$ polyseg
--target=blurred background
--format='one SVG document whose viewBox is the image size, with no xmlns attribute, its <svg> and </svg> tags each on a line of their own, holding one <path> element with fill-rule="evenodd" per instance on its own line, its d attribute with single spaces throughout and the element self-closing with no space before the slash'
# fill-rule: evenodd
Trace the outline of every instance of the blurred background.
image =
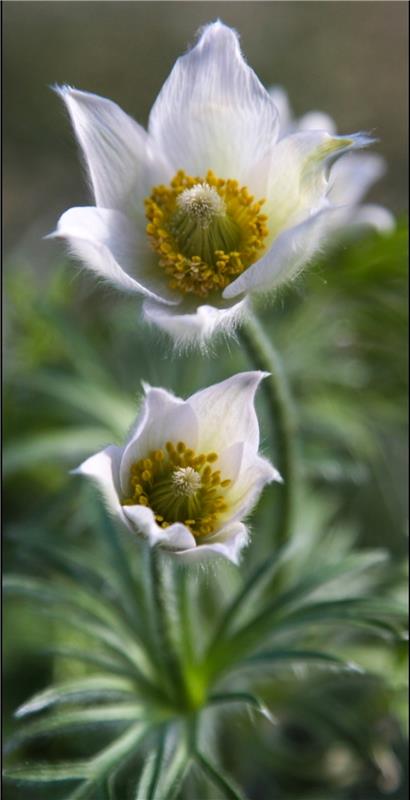
<svg viewBox="0 0 410 800">
<path fill-rule="evenodd" d="M 201 25 L 218 17 L 239 31 L 245 56 L 265 85 L 279 84 L 287 89 L 296 116 L 317 108 L 333 116 L 340 132 L 369 131 L 380 140 L 373 149 L 386 157 L 387 172 L 367 197 L 392 209 L 399 220 L 395 232 L 385 237 L 371 232 L 353 237 L 317 263 L 269 309 L 261 309 L 261 317 L 282 355 L 294 397 L 299 423 L 299 445 L 303 483 L 299 496 L 298 532 L 320 550 L 322 532 L 331 533 L 346 547 L 389 549 L 391 566 L 380 576 L 380 590 L 398 598 L 402 593 L 406 547 L 406 379 L 407 23 L 408 4 L 401 2 L 3 2 L 4 40 L 4 138 L 5 438 L 4 467 L 6 510 L 5 559 L 9 570 L 34 570 L 33 545 L 96 548 L 79 481 L 67 475 L 83 458 L 110 442 L 120 443 L 134 415 L 142 378 L 185 395 L 250 366 L 245 353 L 236 342 L 216 344 L 211 358 L 173 358 L 161 335 L 140 325 L 137 303 L 97 284 L 66 257 L 60 245 L 42 240 L 66 208 L 89 203 L 90 199 L 68 120 L 51 86 L 61 82 L 109 97 L 145 126 L 152 103 L 177 57 L 184 51 Z M 274 734 L 263 723 L 250 725 L 246 717 L 228 723 L 229 738 L 221 725 L 219 746 L 224 759 L 253 800 L 374 800 L 407 797 L 404 695 L 405 657 L 402 647 L 383 647 L 359 638 L 350 652 L 371 674 L 340 677 L 279 673 L 262 691 L 282 724 Z M 12 711 L 31 694 L 74 669 L 61 658 L 47 658 L 46 645 L 59 636 L 56 627 L 36 618 L 25 606 L 15 601 L 5 615 L 5 730 L 13 729 Z M 243 567 L 245 572 L 271 551 L 275 487 L 268 489 L 252 523 L 255 534 Z M 333 725 L 322 727 L 303 704 L 307 697 L 334 710 Z M 262 397 L 257 400 L 267 450 L 271 424 Z M 43 745 L 27 746 L 26 758 L 50 757 Z M 52 757 L 62 757 L 67 751 L 52 743 Z M 9 800 L 28 796 L 10 788 Z M 369 768 L 369 752 L 378 769 Z"/>
<path fill-rule="evenodd" d="M 3 4 L 5 30 L 4 43 L 4 150 L 6 191 L 4 214 L 5 243 L 7 250 L 17 246 L 35 224 L 39 233 L 49 230 L 66 207 L 86 203 L 88 198 L 76 149 L 60 100 L 51 93 L 51 85 L 64 83 L 109 97 L 145 125 L 155 98 L 177 55 L 184 51 L 201 25 L 218 17 L 239 30 L 245 55 L 264 85 L 281 84 L 288 90 L 296 115 L 319 108 L 333 116 L 340 132 L 369 131 L 381 141 L 376 149 L 388 158 L 389 172 L 372 193 L 371 200 L 383 202 L 396 211 L 402 211 L 406 202 L 407 48 L 407 3 L 401 2 L 7 2 Z M 41 261 L 49 257 L 50 245 L 42 244 Z"/>
</svg>

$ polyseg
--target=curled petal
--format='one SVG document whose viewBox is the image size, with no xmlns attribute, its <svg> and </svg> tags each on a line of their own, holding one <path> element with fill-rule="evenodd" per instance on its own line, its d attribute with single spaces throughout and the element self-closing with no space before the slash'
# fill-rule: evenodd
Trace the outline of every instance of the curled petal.
<svg viewBox="0 0 410 800">
<path fill-rule="evenodd" d="M 332 136 L 324 131 L 307 131 L 293 134 L 279 141 L 272 151 L 268 162 L 259 165 L 259 172 L 262 171 L 265 188 L 263 194 L 266 198 L 264 212 L 268 217 L 269 234 L 271 241 L 279 232 L 300 222 L 309 215 L 324 207 L 329 187 L 328 177 L 330 165 L 343 153 L 349 150 L 366 146 L 372 141 L 361 133 L 348 136 Z"/>
<path fill-rule="evenodd" d="M 163 157 L 157 150 L 144 129 L 112 101 L 94 94 L 76 90 L 68 86 L 55 87 L 68 109 L 73 127 L 83 152 L 97 206 L 128 211 L 133 210 L 143 214 L 143 200 L 152 184 L 164 178 L 170 172 L 163 163 Z"/>
<path fill-rule="evenodd" d="M 122 522 L 126 524 L 119 498 L 120 490 L 120 466 L 122 454 L 122 448 L 111 445 L 103 450 L 92 456 L 82 463 L 79 467 L 72 471 L 72 474 L 79 474 L 90 478 L 96 485 L 100 491 L 106 503 L 107 509 Z"/>
<path fill-rule="evenodd" d="M 335 135 L 337 130 L 335 122 L 328 114 L 317 111 L 311 111 L 299 118 L 297 125 L 297 129 L 301 131 L 325 131 L 329 134 Z"/>
<path fill-rule="evenodd" d="M 148 269 L 153 257 L 145 240 L 138 237 L 136 229 L 127 216 L 118 211 L 103 208 L 87 207 L 71 208 L 61 216 L 56 231 L 46 238 L 61 238 L 66 241 L 72 254 L 80 260 L 88 268 L 123 291 L 139 293 L 159 303 L 174 304 L 178 302 L 169 291 L 164 282 L 156 281 L 152 276 L 153 271 Z M 140 269 L 141 282 L 131 276 Z M 142 263 L 146 266 L 145 271 L 141 270 Z"/>
<path fill-rule="evenodd" d="M 381 233 L 387 233 L 392 232 L 395 228 L 396 222 L 393 214 L 386 208 L 376 204 L 364 204 L 354 209 L 349 216 L 348 222 L 349 226 L 369 226 Z"/>
<path fill-rule="evenodd" d="M 129 484 L 129 477 L 131 465 L 143 457 L 147 457 L 150 451 L 163 448 L 167 441 L 177 442 L 182 441 L 190 448 L 195 449 L 198 441 L 198 419 L 193 409 L 184 401 L 159 388 L 150 388 L 146 396 L 142 412 L 137 422 L 137 427 L 123 453 L 120 470 L 122 491 L 127 495 Z"/>
<path fill-rule="evenodd" d="M 214 449 L 218 452 L 237 442 L 244 443 L 249 452 L 256 454 L 259 446 L 259 426 L 254 405 L 255 394 L 260 382 L 267 374 L 259 371 L 239 373 L 228 379 L 196 393 L 190 397 L 188 401 L 190 406 L 201 421 L 200 432 L 200 450 Z"/>
<path fill-rule="evenodd" d="M 279 473 L 267 460 L 260 456 L 244 458 L 244 468 L 241 472 L 236 482 L 232 487 L 227 496 L 230 510 L 229 517 L 231 521 L 236 521 L 244 518 L 251 512 L 257 501 L 264 487 L 268 484 L 274 481 L 282 483 L 282 479 Z"/>
<path fill-rule="evenodd" d="M 279 136 L 282 138 L 290 133 L 293 127 L 293 116 L 287 93 L 283 87 L 279 86 L 272 86 L 269 90 L 269 94 L 278 112 L 280 128 Z"/>
<path fill-rule="evenodd" d="M 299 273 L 320 250 L 324 246 L 336 227 L 346 222 L 346 208 L 328 208 L 310 217 L 302 223 L 285 231 L 279 235 L 263 258 L 250 267 L 224 290 L 223 296 L 230 299 L 243 293 L 268 291 L 274 289 L 280 284 L 296 277 Z"/>
<path fill-rule="evenodd" d="M 244 442 L 240 442 L 238 441 L 222 450 L 219 454 L 218 465 L 218 470 L 219 468 L 224 480 L 228 479 L 233 483 L 235 482 L 240 472 L 242 466 L 245 447 Z"/>
<path fill-rule="evenodd" d="M 143 310 L 145 319 L 159 327 L 173 339 L 176 347 L 182 350 L 198 345 L 201 349 L 206 350 L 209 339 L 218 333 L 231 334 L 246 313 L 246 299 L 233 305 L 223 308 L 207 305 L 202 305 L 191 311 L 183 313 L 180 306 L 175 311 L 153 302 L 148 301 L 144 302 Z"/>
<path fill-rule="evenodd" d="M 164 530 L 159 526 L 155 520 L 154 514 L 149 508 L 138 505 L 133 506 L 124 506 L 123 509 L 125 515 L 132 528 L 137 532 L 146 537 L 150 545 L 154 546 L 158 544 L 162 547 L 173 551 L 177 551 L 181 549 L 186 550 L 196 548 L 196 544 L 195 539 L 187 527 L 182 523 L 174 523 Z"/>
<path fill-rule="evenodd" d="M 332 168 L 330 179 L 330 187 L 329 198 L 333 204 L 339 205 L 346 204 L 358 204 L 373 184 L 385 174 L 386 168 L 385 160 L 380 155 L 372 153 L 348 153 L 343 158 L 336 162 Z"/>
<path fill-rule="evenodd" d="M 220 555 L 238 566 L 243 548 L 247 546 L 249 539 L 248 531 L 244 524 L 240 522 L 235 522 L 227 525 L 211 537 L 207 537 L 203 544 L 199 540 L 196 547 L 175 552 L 179 559 L 185 563 L 198 563 L 213 559 L 216 555 Z"/>
<path fill-rule="evenodd" d="M 280 125 L 280 138 L 283 138 L 291 133 L 298 131 L 309 131 L 307 130 L 325 131 L 331 134 L 336 134 L 336 125 L 333 119 L 328 115 L 322 112 L 316 111 L 308 112 L 297 120 L 294 116 L 289 101 L 287 93 L 281 86 L 273 86 L 269 89 L 269 93 L 279 113 Z"/>
<path fill-rule="evenodd" d="M 161 151 L 166 152 L 176 171 L 181 168 L 193 175 L 201 175 L 211 168 L 221 177 L 241 179 L 252 164 L 261 159 L 276 140 L 278 132 L 278 121 L 276 109 L 273 102 L 251 68 L 247 66 L 242 56 L 236 32 L 218 21 L 205 27 L 197 44 L 185 55 L 177 60 L 152 109 L 149 122 L 149 131 Z"/>
</svg>

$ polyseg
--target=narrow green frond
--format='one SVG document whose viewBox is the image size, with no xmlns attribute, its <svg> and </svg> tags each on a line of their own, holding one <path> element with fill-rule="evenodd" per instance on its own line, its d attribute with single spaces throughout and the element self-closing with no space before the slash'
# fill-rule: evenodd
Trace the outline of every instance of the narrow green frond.
<svg viewBox="0 0 410 800">
<path fill-rule="evenodd" d="M 31 391 L 36 391 L 54 398 L 72 407 L 83 415 L 87 414 L 97 422 L 106 426 L 107 431 L 111 431 L 114 435 L 123 436 L 135 416 L 135 408 L 134 404 L 110 387 L 103 386 L 99 383 L 93 383 L 86 379 L 82 380 L 77 377 L 61 371 L 53 372 L 43 370 L 39 372 L 14 376 L 11 384 L 21 386 Z"/>
<path fill-rule="evenodd" d="M 6 768 L 3 773 L 3 777 L 7 780 L 22 784 L 29 784 L 36 785 L 58 783 L 65 783 L 87 779 L 89 772 L 89 762 L 67 762 L 58 764 L 28 764 Z"/>
<path fill-rule="evenodd" d="M 213 647 L 229 630 L 242 610 L 245 604 L 253 593 L 260 589 L 268 578 L 272 578 L 282 562 L 286 549 L 279 549 L 269 557 L 269 558 L 258 565 L 248 578 L 241 589 L 237 593 L 228 607 L 225 611 L 217 627 L 209 647 L 210 652 Z"/>
<path fill-rule="evenodd" d="M 153 664 L 149 661 L 147 652 L 130 634 L 126 634 L 115 616 L 110 627 L 99 618 L 78 602 L 80 595 L 55 585 L 44 584 L 40 581 L 17 576 L 9 576 L 4 583 L 4 589 L 9 592 L 38 601 L 41 613 L 63 622 L 103 645 L 120 657 L 124 662 L 132 667 L 138 679 L 148 689 L 155 687 L 148 677 L 155 671 Z M 113 626 L 118 633 L 114 633 Z"/>
<path fill-rule="evenodd" d="M 101 676 L 98 675 L 66 682 L 57 686 L 53 686 L 38 693 L 17 709 L 14 716 L 21 718 L 60 704 L 73 703 L 88 703 L 96 700 L 108 702 L 117 699 L 135 698 L 135 686 L 132 681 L 123 678 L 112 676 Z"/>
<path fill-rule="evenodd" d="M 311 663 L 327 667 L 331 669 L 339 669 L 357 672 L 363 671 L 359 666 L 330 654 L 325 652 L 309 650 L 275 649 L 276 650 L 263 651 L 244 659 L 233 667 L 236 669 L 256 667 L 258 669 L 264 666 L 268 667 L 275 664 L 284 662 L 295 663 Z"/>
<path fill-rule="evenodd" d="M 182 735 L 176 736 L 176 744 L 175 749 L 172 754 L 167 756 L 166 769 L 166 773 L 163 777 L 163 782 L 161 786 L 161 792 L 159 800 L 175 800 L 178 795 L 190 768 L 192 756 L 186 737 Z"/>
<path fill-rule="evenodd" d="M 107 429 L 100 427 L 72 426 L 56 430 L 52 432 L 46 431 L 29 435 L 19 440 L 14 440 L 13 444 L 4 448 L 3 457 L 4 474 L 9 476 L 23 469 L 25 470 L 35 467 L 42 462 L 63 463 L 70 467 L 76 462 L 87 456 L 90 452 L 94 452 L 102 447 L 107 438 Z"/>
<path fill-rule="evenodd" d="M 124 601 L 121 582 L 114 583 L 112 573 L 112 563 L 102 569 L 94 563 L 90 564 L 85 560 L 83 552 L 74 553 L 59 549 L 52 545 L 49 541 L 45 542 L 37 541 L 28 543 L 24 539 L 24 556 L 42 566 L 50 567 L 59 574 L 76 582 L 78 586 L 86 587 L 89 606 L 94 598 L 94 609 L 102 615 L 112 612 L 122 615 L 130 623 L 130 618 L 124 605 Z M 139 618 L 133 611 L 132 624 L 134 629 Z M 135 582 L 135 593 L 139 588 Z"/>
<path fill-rule="evenodd" d="M 244 704 L 255 709 L 271 722 L 274 722 L 274 719 L 270 712 L 262 701 L 257 696 L 247 692 L 222 692 L 210 695 L 208 699 L 208 705 L 221 705 L 233 703 L 236 704 Z"/>
<path fill-rule="evenodd" d="M 135 792 L 134 800 L 160 800 L 157 791 L 165 773 L 167 772 L 167 768 L 164 763 L 166 736 L 166 730 L 162 730 L 159 736 L 157 747 L 148 755 Z"/>
<path fill-rule="evenodd" d="M 135 680 L 135 669 L 130 665 L 125 664 L 120 657 L 110 657 L 96 650 L 85 650 L 78 647 L 58 646 L 54 646 L 40 649 L 38 653 L 54 657 L 58 657 L 79 662 L 86 664 L 92 664 L 109 673 L 126 677 Z"/>
<path fill-rule="evenodd" d="M 130 728 L 111 744 L 97 755 L 92 761 L 91 771 L 93 775 L 98 777 L 108 775 L 113 768 L 117 769 L 125 759 L 129 758 L 131 754 L 135 753 L 139 744 L 144 738 L 152 726 L 151 720 L 149 723 L 145 722 L 140 722 Z"/>
<path fill-rule="evenodd" d="M 11 752 L 26 742 L 39 737 L 47 737 L 59 733 L 64 733 L 75 730 L 81 730 L 91 727 L 98 728 L 109 725 L 125 725 L 143 719 L 147 712 L 141 704 L 125 704 L 106 705 L 102 707 L 94 707 L 71 711 L 62 711 L 38 720 L 25 724 L 8 742 L 7 751 Z"/>
<path fill-rule="evenodd" d="M 139 586 L 131 569 L 129 560 L 123 545 L 120 532 L 107 512 L 95 490 L 86 493 L 89 498 L 89 511 L 94 519 L 96 528 L 103 537 L 108 551 L 109 561 L 117 576 L 120 589 L 128 619 L 133 627 L 140 621 L 143 612 L 141 608 L 142 598 L 137 595 Z"/>
<path fill-rule="evenodd" d="M 246 800 L 245 796 L 237 786 L 232 781 L 220 768 L 215 766 L 206 756 L 199 752 L 195 752 L 195 760 L 205 774 L 219 790 L 227 800 Z"/>
</svg>

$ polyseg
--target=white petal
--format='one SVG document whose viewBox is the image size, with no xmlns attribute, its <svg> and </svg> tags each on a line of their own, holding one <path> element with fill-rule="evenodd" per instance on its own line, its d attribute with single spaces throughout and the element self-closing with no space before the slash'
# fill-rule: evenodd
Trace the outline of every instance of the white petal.
<svg viewBox="0 0 410 800">
<path fill-rule="evenodd" d="M 328 114 L 317 111 L 311 111 L 299 118 L 296 122 L 296 129 L 300 131 L 325 131 L 329 134 L 336 135 L 337 128 L 335 122 Z"/>
<path fill-rule="evenodd" d="M 280 138 L 289 134 L 293 129 L 294 118 L 291 107 L 289 102 L 288 95 L 284 88 L 280 86 L 273 86 L 269 88 L 269 94 L 274 103 L 279 115 L 280 131 Z"/>
<path fill-rule="evenodd" d="M 122 454 L 122 448 L 111 445 L 86 460 L 76 469 L 72 471 L 72 474 L 79 474 L 91 479 L 96 485 L 101 492 L 106 503 L 108 510 L 126 524 L 120 501 L 120 482 L 119 473 Z"/>
<path fill-rule="evenodd" d="M 249 538 L 246 527 L 241 522 L 236 522 L 225 526 L 218 534 L 206 538 L 206 543 L 202 544 L 200 539 L 197 540 L 197 547 L 177 552 L 176 556 L 185 563 L 201 562 L 212 560 L 215 556 L 220 555 L 237 565 L 240 560 L 241 551 L 248 544 Z"/>
<path fill-rule="evenodd" d="M 349 153 L 333 165 L 329 181 L 330 187 L 329 198 L 333 204 L 356 204 L 360 202 L 371 186 L 385 174 L 386 168 L 385 160 L 380 155 L 371 153 Z"/>
<path fill-rule="evenodd" d="M 295 278 L 324 245 L 335 229 L 346 222 L 346 209 L 328 208 L 310 217 L 302 223 L 281 233 L 266 254 L 257 262 L 249 268 L 224 290 L 223 297 L 230 298 L 249 292 L 265 292 L 275 288 L 280 284 Z"/>
<path fill-rule="evenodd" d="M 182 441 L 190 448 L 196 449 L 198 441 L 198 419 L 190 405 L 162 389 L 154 388 L 148 390 L 142 411 L 137 421 L 137 426 L 129 442 L 124 450 L 120 468 L 121 484 L 124 494 L 129 491 L 129 478 L 131 465 L 141 458 L 148 458 L 150 451 L 163 448 L 168 441 L 175 443 Z"/>
<path fill-rule="evenodd" d="M 156 521 L 152 510 L 143 506 L 138 505 L 134 506 L 123 506 L 124 513 L 132 527 L 136 532 L 147 538 L 151 546 L 159 545 L 164 548 L 173 551 L 197 548 L 195 539 L 187 527 L 181 523 L 175 523 L 164 529 L 160 528 Z"/>
<path fill-rule="evenodd" d="M 255 505 L 264 487 L 273 481 L 282 482 L 282 479 L 278 471 L 265 458 L 258 456 L 251 458 L 245 456 L 244 461 L 247 465 L 241 472 L 236 482 L 227 492 L 227 502 L 229 505 L 229 520 L 234 521 L 241 520 L 247 516 Z"/>
<path fill-rule="evenodd" d="M 222 478 L 224 480 L 229 479 L 231 482 L 235 482 L 240 472 L 242 465 L 245 446 L 244 442 L 236 442 L 219 453 L 218 465 L 218 469 L 220 469 Z"/>
<path fill-rule="evenodd" d="M 388 209 L 376 204 L 366 204 L 355 208 L 354 213 L 352 212 L 348 221 L 349 226 L 369 226 L 382 233 L 387 233 L 392 232 L 395 228 L 396 224 L 394 216 Z"/>
<path fill-rule="evenodd" d="M 81 91 L 65 86 L 56 89 L 67 106 L 73 127 L 83 151 L 97 206 L 128 211 L 133 210 L 143 214 L 143 198 L 148 194 L 153 183 L 158 182 L 161 175 L 168 175 L 170 170 L 161 164 L 162 159 L 143 128 L 111 101 L 93 94 Z"/>
<path fill-rule="evenodd" d="M 255 371 L 239 373 L 228 379 L 196 393 L 188 399 L 188 403 L 195 412 L 200 423 L 199 436 L 199 449 L 203 452 L 214 450 L 218 453 L 237 442 L 244 443 L 248 449 L 256 454 L 259 446 L 259 426 L 254 405 L 255 394 L 260 382 L 268 373 Z"/>
<path fill-rule="evenodd" d="M 310 131 L 314 130 L 325 131 L 331 134 L 335 134 L 337 129 L 334 121 L 328 114 L 318 111 L 313 111 L 307 113 L 298 119 L 294 117 L 286 91 L 281 86 L 273 86 L 269 89 L 269 93 L 278 110 L 280 121 L 280 137 L 282 138 L 297 131 Z"/>
<path fill-rule="evenodd" d="M 218 176 L 241 179 L 252 164 L 261 159 L 276 139 L 278 131 L 277 113 L 273 102 L 253 71 L 246 65 L 241 53 L 237 35 L 233 30 L 219 22 L 215 22 L 204 29 L 196 46 L 176 62 L 155 103 L 150 116 L 149 131 L 158 146 L 172 162 L 175 170 L 183 169 L 192 175 L 203 176 L 208 169 L 213 169 Z"/>
<path fill-rule="evenodd" d="M 366 146 L 371 140 L 361 134 L 342 137 L 334 137 L 323 131 L 311 131 L 293 134 L 279 141 L 272 151 L 268 159 L 257 166 L 255 170 L 255 183 L 263 181 L 265 186 L 260 185 L 259 193 L 267 199 L 262 211 L 268 216 L 269 239 L 270 243 L 282 230 L 303 221 L 306 217 L 324 207 L 329 187 L 328 176 L 329 164 L 347 150 Z"/>
<path fill-rule="evenodd" d="M 227 308 L 220 308 L 208 305 L 199 306 L 193 311 L 182 312 L 180 307 L 175 311 L 153 302 L 145 302 L 143 308 L 145 319 L 159 327 L 173 339 L 177 349 L 185 350 L 197 346 L 205 350 L 211 337 L 219 333 L 232 334 L 246 312 L 247 304 L 245 299 Z"/>
<path fill-rule="evenodd" d="M 72 254 L 91 270 L 123 291 L 140 293 L 161 303 L 170 304 L 178 303 L 167 287 L 166 282 L 161 280 L 160 271 L 145 239 L 138 237 L 136 228 L 125 214 L 114 210 L 91 207 L 71 208 L 61 216 L 55 232 L 46 238 L 61 238 L 66 240 Z M 140 275 L 142 282 L 132 277 L 132 273 Z M 158 279 L 154 272 L 158 270 Z"/>
</svg>

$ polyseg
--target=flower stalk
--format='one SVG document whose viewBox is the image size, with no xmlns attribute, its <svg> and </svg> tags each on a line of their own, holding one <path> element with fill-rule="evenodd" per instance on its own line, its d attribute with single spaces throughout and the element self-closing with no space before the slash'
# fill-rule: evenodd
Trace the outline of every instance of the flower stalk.
<svg viewBox="0 0 410 800">
<path fill-rule="evenodd" d="M 277 544 L 282 544 L 288 540 L 292 532 L 294 517 L 295 495 L 297 480 L 297 458 L 295 436 L 297 428 L 295 413 L 289 387 L 280 356 L 265 332 L 258 318 L 254 313 L 250 313 L 245 323 L 241 328 L 240 337 L 246 349 L 253 364 L 259 368 L 270 373 L 269 378 L 263 382 L 262 390 L 271 410 L 270 414 L 274 446 L 275 462 L 282 477 L 283 481 L 278 492 L 280 499 L 281 508 L 275 516 L 276 524 L 275 538 Z"/>
<path fill-rule="evenodd" d="M 149 548 L 149 558 L 152 592 L 154 607 L 158 649 L 161 656 L 163 667 L 163 673 L 172 699 L 179 704 L 186 695 L 184 677 L 172 633 L 172 625 L 168 609 L 173 606 L 174 599 L 172 585 L 166 586 L 166 566 L 158 547 Z"/>
</svg>

